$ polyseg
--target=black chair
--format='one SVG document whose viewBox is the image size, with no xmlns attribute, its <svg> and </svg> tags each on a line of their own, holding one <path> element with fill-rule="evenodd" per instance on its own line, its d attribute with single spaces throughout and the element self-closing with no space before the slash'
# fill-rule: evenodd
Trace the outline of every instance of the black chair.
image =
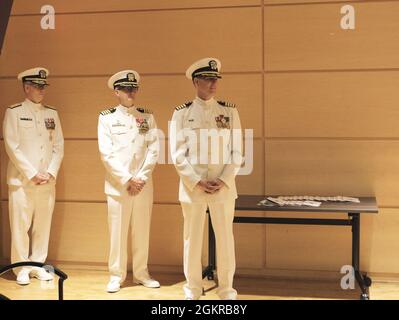
<svg viewBox="0 0 399 320">
<path fill-rule="evenodd" d="M 32 262 L 28 261 L 30 262 L 20 262 L 16 263 L 0 268 L 0 276 L 5 272 L 11 269 L 19 267 L 29 266 L 40 267 L 49 266 L 48 264 L 36 262 Z M 63 282 L 69 277 L 64 272 L 57 268 L 53 266 L 50 267 L 54 270 L 54 273 L 59 277 L 58 286 L 58 296 L 59 300 L 63 300 Z M 5 296 L 0 294 L 0 300 L 8 300 L 10 299 Z"/>
</svg>

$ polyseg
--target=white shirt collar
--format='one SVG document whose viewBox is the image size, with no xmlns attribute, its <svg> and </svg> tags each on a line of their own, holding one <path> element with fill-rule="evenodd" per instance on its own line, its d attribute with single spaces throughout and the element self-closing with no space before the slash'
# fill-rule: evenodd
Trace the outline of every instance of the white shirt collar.
<svg viewBox="0 0 399 320">
<path fill-rule="evenodd" d="M 213 97 L 208 100 L 204 100 L 200 98 L 197 95 L 195 99 L 196 101 L 196 102 L 200 104 L 202 106 L 207 107 L 211 106 L 214 102 L 215 101 Z"/>
<path fill-rule="evenodd" d="M 122 113 L 127 114 L 133 113 L 136 108 L 134 105 L 129 108 L 124 106 L 120 104 L 117 106 L 117 110 L 118 108 Z"/>
<path fill-rule="evenodd" d="M 35 103 L 27 98 L 26 97 L 25 102 L 28 106 L 34 110 L 38 110 L 44 107 L 43 106 L 41 103 Z"/>
</svg>

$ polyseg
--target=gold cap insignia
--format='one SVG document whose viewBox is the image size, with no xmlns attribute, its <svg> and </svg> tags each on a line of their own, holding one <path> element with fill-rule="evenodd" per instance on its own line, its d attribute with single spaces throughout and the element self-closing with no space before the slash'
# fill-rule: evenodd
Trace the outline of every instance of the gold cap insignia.
<svg viewBox="0 0 399 320">
<path fill-rule="evenodd" d="M 47 75 L 46 71 L 44 70 L 40 70 L 39 73 L 40 78 L 45 79 Z"/>
<path fill-rule="evenodd" d="M 135 82 L 135 77 L 133 73 L 128 73 L 127 76 L 128 80 L 133 82 L 134 80 Z"/>
<path fill-rule="evenodd" d="M 214 60 L 210 60 L 209 62 L 209 66 L 210 66 L 212 70 L 217 70 L 217 62 Z"/>
</svg>

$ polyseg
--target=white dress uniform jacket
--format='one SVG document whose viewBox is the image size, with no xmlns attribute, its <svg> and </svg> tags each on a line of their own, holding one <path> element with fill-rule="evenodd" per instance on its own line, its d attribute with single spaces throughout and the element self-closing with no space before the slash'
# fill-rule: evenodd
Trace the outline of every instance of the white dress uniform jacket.
<svg viewBox="0 0 399 320">
<path fill-rule="evenodd" d="M 179 201 L 188 203 L 201 202 L 223 202 L 229 199 L 237 199 L 235 177 L 242 163 L 242 145 L 241 126 L 238 112 L 234 105 L 213 99 L 206 101 L 196 97 L 194 101 L 178 106 L 174 112 L 170 128 L 170 139 L 172 159 L 180 176 L 179 195 Z M 196 184 L 202 179 L 212 180 L 220 178 L 227 185 L 212 195 L 204 193 Z M 206 137 L 209 132 L 210 136 Z"/>
<path fill-rule="evenodd" d="M 207 206 L 209 209 L 216 238 L 216 250 L 218 265 L 218 286 L 217 293 L 221 299 L 236 299 L 237 293 L 233 286 L 233 280 L 235 269 L 234 237 L 232 228 L 234 215 L 234 205 L 237 194 L 235 182 L 235 177 L 242 163 L 242 148 L 240 119 L 236 108 L 231 104 L 213 99 L 205 101 L 197 97 L 194 101 L 177 107 L 173 115 L 170 131 L 171 149 L 172 158 L 180 178 L 179 199 L 181 203 L 184 219 L 184 271 L 187 281 L 183 288 L 187 298 L 198 299 L 202 293 L 201 257 L 203 237 L 203 230 Z M 201 179 L 212 180 L 220 179 L 226 184 L 214 194 L 208 194 L 196 185 Z"/>
<path fill-rule="evenodd" d="M 45 185 L 36 185 L 30 180 L 38 173 L 49 173 L 56 179 L 61 164 L 64 152 L 64 141 L 59 118 L 56 110 L 48 106 L 34 103 L 27 99 L 22 103 L 9 107 L 6 111 L 3 128 L 6 151 L 9 157 L 7 172 L 7 182 L 9 186 L 9 205 L 11 236 L 11 262 L 31 261 L 46 262 L 51 224 L 55 200 L 55 179 L 51 179 Z M 31 230 L 31 239 L 29 239 L 29 230 Z M 28 253 L 32 247 L 31 255 Z"/>
<path fill-rule="evenodd" d="M 134 277 L 140 281 L 150 278 L 147 267 L 149 242 L 150 225 L 153 197 L 152 173 L 158 158 L 158 138 L 155 120 L 151 112 L 145 109 L 132 107 L 128 108 L 120 105 L 115 108 L 108 109 L 100 114 L 98 128 L 98 142 L 102 161 L 106 169 L 105 188 L 108 206 L 108 219 L 110 234 L 109 270 L 111 274 L 111 279 L 117 280 L 121 283 L 125 280 L 127 273 L 127 241 L 130 225 L 132 232 L 132 252 Z M 133 196 L 128 195 L 126 183 L 132 178 L 139 178 L 147 182 L 139 195 Z"/>
<path fill-rule="evenodd" d="M 34 185 L 31 179 L 39 172 L 48 172 L 56 178 L 63 158 L 64 150 L 64 140 L 60 122 L 57 111 L 51 107 L 44 105 L 34 103 L 27 99 L 22 103 L 9 107 L 6 111 L 3 128 L 6 151 L 10 159 L 7 170 L 7 184 L 13 186 L 29 186 Z M 55 180 L 53 179 L 49 182 L 55 184 Z"/>
<path fill-rule="evenodd" d="M 129 109 L 121 105 L 116 107 L 109 109 L 101 113 L 99 117 L 98 132 L 99 146 L 102 162 L 106 168 L 105 191 L 106 195 L 121 196 L 126 190 L 126 183 L 132 178 L 139 178 L 147 182 L 151 177 L 152 172 L 158 159 L 158 153 L 159 145 L 156 122 L 152 114 L 145 109 L 133 107 Z"/>
</svg>

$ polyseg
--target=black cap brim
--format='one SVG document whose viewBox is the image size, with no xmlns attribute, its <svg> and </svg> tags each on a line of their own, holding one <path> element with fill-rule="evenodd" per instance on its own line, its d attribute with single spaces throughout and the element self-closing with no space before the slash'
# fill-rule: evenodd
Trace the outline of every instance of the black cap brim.
<svg viewBox="0 0 399 320">
<path fill-rule="evenodd" d="M 220 75 L 199 75 L 193 78 L 209 79 L 220 79 L 223 77 Z"/>
<path fill-rule="evenodd" d="M 114 86 L 114 89 L 118 89 L 118 90 L 126 88 L 139 88 L 139 86 L 134 84 L 126 84 L 120 85 L 122 84 L 118 84 Z"/>
<path fill-rule="evenodd" d="M 46 82 L 44 82 L 41 80 L 36 81 L 34 80 L 25 80 L 27 81 L 23 81 L 23 83 L 32 84 L 43 86 L 50 86 L 50 84 Z"/>
</svg>

